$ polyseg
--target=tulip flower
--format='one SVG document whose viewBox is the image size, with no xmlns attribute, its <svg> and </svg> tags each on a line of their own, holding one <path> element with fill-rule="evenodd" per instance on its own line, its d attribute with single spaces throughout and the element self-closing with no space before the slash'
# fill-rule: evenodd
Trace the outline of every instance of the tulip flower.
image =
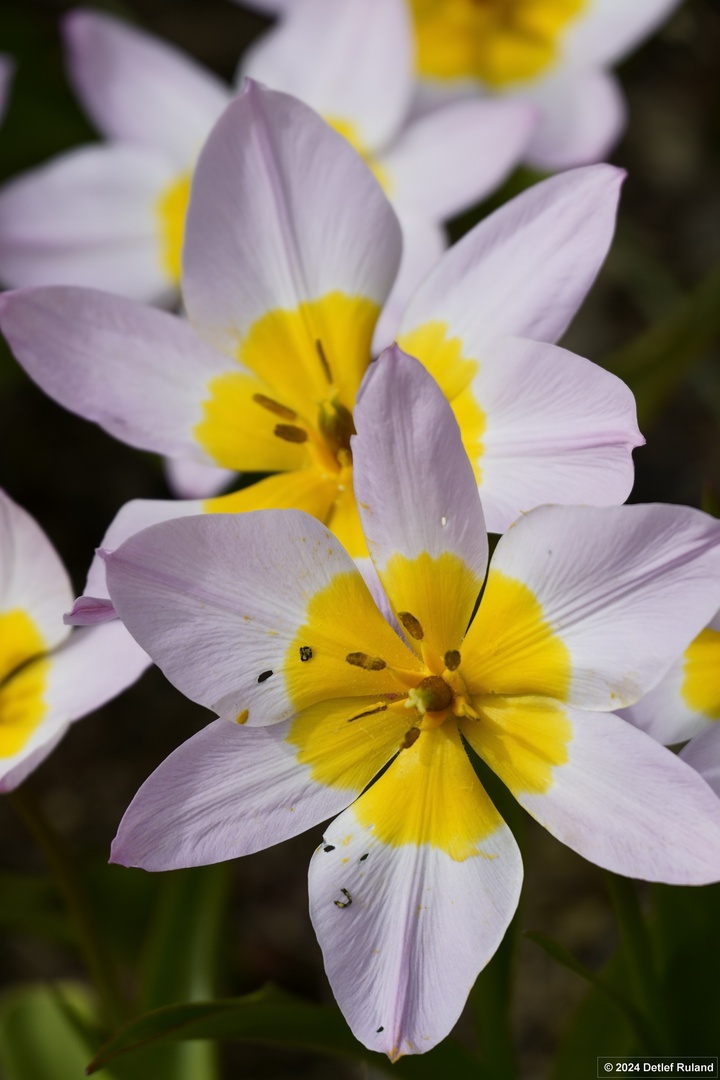
<svg viewBox="0 0 720 1080">
<path fill-rule="evenodd" d="M 14 70 L 14 63 L 11 57 L 4 54 L 0 54 L 0 120 L 1 122 L 6 110 L 10 91 L 10 85 Z"/>
<path fill-rule="evenodd" d="M 358 1040 L 392 1058 L 428 1050 L 451 1030 L 478 973 L 498 947 L 517 905 L 523 869 L 517 844 L 477 778 L 467 748 L 481 757 L 531 815 L 571 849 L 613 872 L 654 881 L 700 884 L 720 878 L 720 803 L 694 769 L 610 711 L 630 703 L 655 682 L 708 618 L 720 595 L 720 524 L 698 510 L 662 505 L 601 508 L 542 506 L 521 517 L 500 539 L 487 572 L 487 538 L 474 472 L 448 401 L 422 365 L 393 346 L 368 372 L 358 398 L 352 447 L 360 519 L 393 625 L 381 614 L 349 555 L 322 523 L 297 510 L 185 518 L 146 529 L 106 556 L 111 599 L 126 626 L 179 690 L 216 712 L 219 718 L 176 750 L 143 785 L 124 817 L 111 853 L 115 862 L 157 870 L 216 862 L 256 851 L 318 825 L 336 813 L 309 865 L 310 911 L 334 994 Z"/>
<path fill-rule="evenodd" d="M 71 723 L 100 707 L 132 683 L 146 666 L 146 656 L 117 622 L 103 627 L 70 630 L 63 625 L 62 616 L 73 596 L 70 580 L 53 546 L 32 517 L 0 490 L 0 792 L 14 789 L 47 757 L 62 738 Z"/>
</svg>

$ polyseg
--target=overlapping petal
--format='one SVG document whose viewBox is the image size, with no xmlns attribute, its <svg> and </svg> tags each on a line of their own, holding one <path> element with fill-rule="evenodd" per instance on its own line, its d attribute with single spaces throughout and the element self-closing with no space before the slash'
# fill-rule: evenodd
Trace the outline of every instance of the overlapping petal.
<svg viewBox="0 0 720 1080">
<path fill-rule="evenodd" d="M 715 794 L 720 798 L 720 728 L 716 724 L 710 729 L 706 730 L 690 740 L 680 753 L 679 758 L 699 773 Z"/>
<path fill-rule="evenodd" d="M 403 1054 L 424 1052 L 444 1037 L 453 1026 L 479 971 L 495 953 L 517 905 L 523 869 L 516 843 L 482 789 L 455 730 L 445 727 L 421 735 L 362 797 L 330 825 L 311 861 L 309 879 L 311 915 L 333 992 L 357 1039 L 394 1060 Z"/>
<path fill-rule="evenodd" d="M 339 5 L 336 0 L 305 0 L 289 9 L 287 18 L 250 48 L 243 58 L 241 69 L 243 74 L 304 101 L 332 123 L 364 152 L 375 153 L 391 141 L 399 130 L 409 108 L 412 89 L 413 48 L 410 24 L 405 0 L 345 0 Z"/>
<path fill-rule="evenodd" d="M 108 557 L 108 588 L 120 618 L 174 684 L 193 700 L 213 708 L 222 717 L 253 725 L 275 724 L 318 702 L 341 696 L 396 695 L 404 689 L 404 672 L 421 670 L 419 663 L 381 616 L 352 561 L 325 526 L 299 511 L 269 511 L 236 515 L 210 515 L 161 524 L 134 536 Z M 227 579 L 228 562 L 235 567 L 231 583 Z"/>
<path fill-rule="evenodd" d="M 0 54 L 0 123 L 2 120 L 6 110 L 10 92 L 10 87 L 15 67 L 13 59 L 9 56 L 5 54 Z"/>
<path fill-rule="evenodd" d="M 578 708 L 613 710 L 632 703 L 657 682 L 716 611 L 720 590 L 720 525 L 709 516 L 691 508 L 652 504 L 598 509 L 589 507 L 540 507 L 519 519 L 499 542 L 494 555 L 482 602 L 463 646 L 463 676 L 472 693 L 544 694 Z"/>
<path fill-rule="evenodd" d="M 622 134 L 627 120 L 627 106 L 619 83 L 614 74 L 598 69 L 577 72 L 572 70 L 559 73 L 534 84 L 530 98 L 541 111 L 542 121 L 530 140 L 525 156 L 527 163 L 540 170 L 558 170 L 604 160 Z"/>
<path fill-rule="evenodd" d="M 169 44 L 105 13 L 77 8 L 66 17 L 63 28 L 69 55 L 69 75 L 83 105 L 101 132 L 112 139 L 166 152 L 181 170 L 191 165 L 209 130 L 231 98 L 230 91 L 215 75 Z"/>
<path fill-rule="evenodd" d="M 620 60 L 656 30 L 678 4 L 680 0 L 636 0 L 630 5 L 620 0 L 593 0 L 584 17 L 579 17 L 569 25 L 565 45 L 565 53 L 577 67 L 614 62 Z"/>
</svg>

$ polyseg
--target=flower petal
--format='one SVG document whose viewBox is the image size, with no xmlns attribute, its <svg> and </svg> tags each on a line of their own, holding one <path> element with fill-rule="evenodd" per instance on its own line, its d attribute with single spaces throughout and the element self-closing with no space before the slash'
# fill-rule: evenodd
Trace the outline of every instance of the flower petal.
<svg viewBox="0 0 720 1080">
<path fill-rule="evenodd" d="M 453 246 L 419 288 L 404 316 L 397 343 L 424 363 L 435 347 L 434 339 L 440 333 L 449 348 L 469 362 L 482 362 L 486 343 L 500 336 L 515 335 L 552 343 L 562 335 L 594 280 L 612 239 L 620 184 L 625 174 L 610 165 L 598 165 L 570 172 L 542 181 L 501 207 Z"/>
<path fill-rule="evenodd" d="M 163 464 L 167 483 L 173 494 L 179 498 L 192 499 L 200 499 L 215 496 L 237 479 L 237 473 L 232 470 L 189 460 L 166 458 Z"/>
<path fill-rule="evenodd" d="M 679 757 L 692 768 L 698 772 L 719 798 L 720 796 L 720 728 L 716 725 L 690 740 L 680 753 Z"/>
<path fill-rule="evenodd" d="M 12 58 L 5 54 L 0 54 L 0 123 L 2 120 L 6 110 L 10 92 L 10 87 L 15 68 L 15 64 Z"/>
<path fill-rule="evenodd" d="M 408 671 L 417 672 L 421 667 L 382 617 L 352 562 L 326 527 L 301 511 L 266 511 L 243 514 L 209 515 L 160 524 L 133 537 L 107 558 L 109 592 L 122 621 L 170 679 L 186 695 L 229 719 L 260 726 L 279 722 L 310 706 L 334 698 L 378 694 L 392 697 L 406 690 Z"/>
<path fill-rule="evenodd" d="M 410 299 L 422 281 L 439 261 L 447 246 L 447 238 L 444 230 L 441 226 L 421 215 L 403 213 L 401 222 L 403 241 L 403 252 L 399 270 L 389 296 L 383 307 L 374 332 L 371 352 L 376 356 L 392 344 L 397 336 L 404 312 Z"/>
<path fill-rule="evenodd" d="M 167 152 L 180 169 L 191 165 L 211 127 L 231 97 L 229 89 L 210 71 L 200 66 L 192 57 L 164 41 L 107 14 L 96 11 L 76 9 L 65 18 L 63 28 L 69 59 L 69 73 L 77 93 L 99 130 L 107 137 Z"/>
<path fill-rule="evenodd" d="M 613 714 L 584 713 L 552 704 L 566 733 L 564 760 L 547 765 L 546 750 L 547 725 L 539 729 L 526 726 L 521 701 L 489 702 L 481 722 L 462 721 L 462 734 L 507 784 L 525 808 L 557 838 L 595 864 L 625 876 L 674 884 L 704 884 L 718 880 L 720 863 L 720 802 L 694 772 L 672 753 Z M 508 727 L 521 735 L 517 744 L 507 737 Z M 527 757 L 536 753 L 538 764 L 527 766 Z"/>
<path fill-rule="evenodd" d="M 487 537 L 476 483 L 453 413 L 436 383 L 418 362 L 395 346 L 384 353 L 365 376 L 354 415 L 358 434 L 352 440 L 356 497 L 368 547 L 389 600 L 401 623 L 408 629 L 408 614 L 412 620 L 413 647 L 434 653 L 437 661 L 461 642 L 481 588 L 487 563 Z"/>
<path fill-rule="evenodd" d="M 162 224 L 158 201 L 177 176 L 168 161 L 148 148 L 122 145 L 80 147 L 12 180 L 0 190 L 0 278 L 11 287 L 68 284 L 100 287 L 136 300 L 167 302 L 176 295 L 177 286 L 166 270 L 162 255 Z"/>
<path fill-rule="evenodd" d="M 130 686 L 147 667 L 147 657 L 119 622 L 74 631 L 55 652 L 27 665 L 3 684 L 0 691 L 0 790 L 7 791 L 15 787 L 49 754 L 72 722 L 95 710 Z"/>
<path fill-rule="evenodd" d="M 580 708 L 611 710 L 630 704 L 655 685 L 717 609 L 720 596 L 720 525 L 708 515 L 686 507 L 653 504 L 603 508 L 550 506 L 537 508 L 518 520 L 499 541 L 492 561 L 483 598 L 463 646 L 463 675 L 470 693 L 543 694 Z"/>
<path fill-rule="evenodd" d="M 402 733 L 399 718 L 395 718 L 389 734 L 369 746 L 369 719 L 347 723 L 358 703 L 358 699 L 323 704 L 288 722 L 268 728 L 242 727 L 224 720 L 217 720 L 173 752 L 142 786 L 124 816 L 112 849 L 112 861 L 154 870 L 213 863 L 263 849 L 304 831 L 340 811 L 361 791 L 395 751 Z"/>
<path fill-rule="evenodd" d="M 531 99 L 541 110 L 542 122 L 530 141 L 525 160 L 532 166 L 541 170 L 559 170 L 603 160 L 619 140 L 627 120 L 627 106 L 619 83 L 613 74 L 601 70 L 577 71 L 570 69 L 535 84 L 532 89 Z"/>
<path fill-rule="evenodd" d="M 33 656 L 56 647 L 69 634 L 62 622 L 62 614 L 72 600 L 71 584 L 65 568 L 50 541 L 33 518 L 0 489 L 0 683 L 17 666 Z"/>
<path fill-rule="evenodd" d="M 309 108 L 291 97 L 249 83 L 245 92 L 226 111 L 207 141 L 196 168 L 186 225 L 183 289 L 188 315 L 199 333 L 229 355 L 236 355 L 274 389 L 276 399 L 314 421 L 319 402 L 337 394 L 349 409 L 369 359 L 370 341 L 379 309 L 388 294 L 400 260 L 401 240 L 399 225 L 375 178 L 352 148 Z"/>
<path fill-rule="evenodd" d="M 623 0 L 593 0 L 585 15 L 569 23 L 564 51 L 575 66 L 614 63 L 632 51 L 641 41 L 650 36 L 679 4 L 679 0 L 636 0 L 630 5 Z"/>
<path fill-rule="evenodd" d="M 94 420 L 119 439 L 141 448 L 209 463 L 213 460 L 202 448 L 195 431 L 203 418 L 202 402 L 213 379 L 221 378 L 231 362 L 199 340 L 186 320 L 101 291 L 61 286 L 22 290 L 0 296 L 0 324 L 20 364 L 51 398 L 87 419 Z M 249 401 L 255 387 L 265 385 L 246 374 L 242 392 Z M 275 418 L 267 413 L 267 445 L 289 446 L 271 435 Z M 293 459 L 285 455 L 286 464 Z"/>
<path fill-rule="evenodd" d="M 503 338 L 485 347 L 484 359 L 471 383 L 452 401 L 468 453 L 475 469 L 489 531 L 503 533 L 519 515 L 542 503 L 609 505 L 621 503 L 629 496 L 634 480 L 632 448 L 645 442 L 637 427 L 635 399 L 625 383 L 596 365 L 559 347 L 515 338 Z M 485 421 L 476 438 L 468 418 L 474 405 Z"/>
<path fill-rule="evenodd" d="M 447 106 L 410 123 L 391 147 L 380 157 L 378 165 L 387 177 L 388 188 L 402 218 L 406 211 L 427 215 L 432 221 L 440 221 L 451 217 L 484 197 L 497 187 L 521 158 L 533 130 L 537 125 L 540 115 L 531 104 L 520 100 L 464 100 Z"/>
<path fill-rule="evenodd" d="M 646 694 L 634 705 L 620 712 L 621 716 L 657 740 L 667 745 L 681 742 L 714 727 L 720 718 L 720 615 L 719 613 L 688 647 L 680 658 L 672 666 L 660 683 Z"/>
<path fill-rule="evenodd" d="M 276 90 L 291 94 L 312 107 L 364 152 L 373 153 L 390 141 L 399 129 L 409 108 L 413 82 L 412 32 L 404 0 L 345 0 L 339 5 L 336 0 L 304 0 L 289 10 L 287 18 L 253 45 L 243 57 L 242 72 Z"/>
<path fill-rule="evenodd" d="M 358 801 L 330 825 L 309 866 L 310 910 L 333 992 L 355 1036 L 369 1048 L 397 1057 L 427 1051 L 451 1031 L 477 975 L 497 949 L 517 905 L 523 873 L 518 847 L 476 778 L 456 730 L 446 725 L 435 731 L 423 733 Z"/>
</svg>

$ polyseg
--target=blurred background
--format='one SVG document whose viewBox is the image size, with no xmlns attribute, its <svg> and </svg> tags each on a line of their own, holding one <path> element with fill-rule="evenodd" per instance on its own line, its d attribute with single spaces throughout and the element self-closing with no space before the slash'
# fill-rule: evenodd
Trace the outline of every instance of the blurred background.
<svg viewBox="0 0 720 1080">
<path fill-rule="evenodd" d="M 716 0 L 687 0 L 658 34 L 618 70 L 629 102 L 629 132 L 610 160 L 628 170 L 615 244 L 598 281 L 562 344 L 625 375 L 636 391 L 647 446 L 636 452 L 637 478 L 632 501 L 659 500 L 699 505 L 720 490 L 720 289 L 711 275 L 720 262 L 720 6 Z M 29 782 L 43 809 L 80 859 L 129 971 L 140 950 L 160 885 L 141 872 L 103 866 L 120 817 L 139 785 L 168 752 L 210 719 L 206 711 L 189 703 L 153 669 L 116 701 L 75 727 Z M 100 429 L 61 410 L 28 380 L 3 344 L 0 354 L 0 485 L 38 520 L 58 549 L 80 593 L 92 553 L 118 508 L 130 498 L 169 498 L 159 460 L 114 441 Z M 231 865 L 231 918 L 221 930 L 220 994 L 243 994 L 270 980 L 315 1001 L 332 1001 L 307 913 L 306 865 L 321 835 L 322 829 Z M 0 16 L 0 51 L 10 53 L 18 63 L 6 118 L 0 130 L 0 181 L 73 145 L 98 138 L 66 85 L 57 23 L 69 4 L 52 0 L 3 0 Z M 0 982 L 4 985 L 82 975 L 52 891 L 29 895 L 20 875 L 33 874 L 42 883 L 45 867 L 11 805 L 0 800 Z M 619 941 L 601 873 L 526 820 L 527 877 L 518 928 L 544 931 L 572 950 L 589 968 L 600 969 Z M 514 972 L 513 1023 L 523 1078 L 545 1077 L 588 986 L 521 935 Z M 137 0 L 94 5 L 128 19 L 183 48 L 230 82 L 242 49 L 271 23 L 227 0 Z M 228 1077 L 357 1077 L 361 1068 L 322 1058 L 258 1047 L 224 1047 Z M 529 180 L 523 173 L 512 178 L 503 191 L 450 225 L 453 239 Z M 709 1011 L 719 1005 L 715 982 L 702 990 Z M 39 903 L 47 917 L 42 934 L 28 914 Z M 581 1075 L 594 1076 L 594 1053 L 616 1051 L 605 1043 L 597 1046 Z M 711 945 L 696 935 L 691 945 L 704 960 Z M 470 1021 L 462 1017 L 458 1037 L 470 1039 Z M 715 890 L 705 889 L 705 900 L 720 913 Z M 698 1045 L 687 1053 L 713 1052 Z"/>
</svg>

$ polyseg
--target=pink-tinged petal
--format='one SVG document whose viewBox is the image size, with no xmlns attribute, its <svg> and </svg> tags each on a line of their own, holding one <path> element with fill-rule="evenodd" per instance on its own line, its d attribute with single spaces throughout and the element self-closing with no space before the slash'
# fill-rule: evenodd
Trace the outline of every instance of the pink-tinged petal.
<svg viewBox="0 0 720 1080">
<path fill-rule="evenodd" d="M 293 9 L 293 6 L 297 4 L 297 0 L 234 0 L 242 6 L 260 11 L 269 15 L 281 15 Z"/>
<path fill-rule="evenodd" d="M 302 709 L 331 698 L 402 693 L 406 684 L 395 672 L 420 669 L 413 656 L 383 619 L 350 558 L 322 523 L 297 510 L 267 510 L 237 514 L 212 514 L 159 524 L 136 535 L 107 557 L 108 587 L 118 615 L 174 685 L 192 699 L 211 708 L 224 718 L 260 727 L 286 720 Z M 345 657 L 382 658 L 378 667 L 357 665 Z"/>
<path fill-rule="evenodd" d="M 389 293 L 401 258 L 400 226 L 376 179 L 347 141 L 320 119 L 314 111 L 294 98 L 248 83 L 245 93 L 230 105 L 208 139 L 197 164 L 186 222 L 183 291 L 188 313 L 199 332 L 224 351 L 234 355 L 248 330 L 260 317 L 279 308 L 294 312 L 300 303 L 337 293 L 381 305 Z"/>
<path fill-rule="evenodd" d="M 549 785 L 523 791 L 511 777 L 510 788 L 526 810 L 557 838 L 590 861 L 609 870 L 630 877 L 673 884 L 706 884 L 720 879 L 720 802 L 693 770 L 671 752 L 612 713 L 587 713 L 565 708 L 565 719 L 573 731 L 566 745 L 566 760 L 553 768 Z M 470 721 L 461 723 L 463 734 L 475 747 L 477 740 Z M 492 766 L 503 779 L 505 770 L 503 758 L 492 760 Z"/>
<path fill-rule="evenodd" d="M 373 354 L 377 356 L 395 340 L 407 305 L 420 283 L 437 264 L 447 246 L 447 238 L 443 227 L 425 217 L 404 212 L 400 220 L 403 238 L 403 252 L 399 270 L 390 294 L 383 308 L 375 328 L 372 345 Z"/>
<path fill-rule="evenodd" d="M 667 746 L 682 742 L 715 727 L 720 716 L 720 613 L 718 613 L 684 653 L 671 667 L 660 683 L 646 694 L 634 705 L 618 712 L 622 717 Z"/>
<path fill-rule="evenodd" d="M 499 185 L 509 172 L 522 158 L 529 139 L 540 118 L 537 110 L 530 103 L 511 100 L 468 100 L 449 105 L 409 124 L 396 141 L 380 158 L 378 164 L 387 178 L 388 189 L 402 219 L 406 211 L 423 214 L 435 221 L 447 219 L 486 196 Z"/>
<path fill-rule="evenodd" d="M 399 343 L 410 333 L 429 324 L 441 325 L 448 338 L 459 338 L 463 358 L 481 363 L 486 344 L 497 337 L 513 334 L 551 343 L 562 335 L 593 282 L 612 240 L 620 185 L 625 173 L 609 165 L 597 165 L 558 175 L 533 186 L 489 216 L 451 248 L 416 292 L 403 318 Z"/>
<path fill-rule="evenodd" d="M 352 438 L 355 494 L 368 548 L 394 612 L 428 661 L 431 652 L 438 663 L 446 651 L 460 644 L 483 583 L 487 562 L 487 536 L 476 483 L 453 412 L 435 381 L 419 363 L 394 345 L 370 368 L 362 384 L 355 412 L 357 435 Z"/>
<path fill-rule="evenodd" d="M 413 83 L 413 38 L 405 0 L 336 0 L 303 0 L 292 8 L 278 27 L 259 39 L 244 56 L 241 69 L 244 74 L 271 87 L 299 98 L 352 138 L 363 151 L 374 153 L 390 142 L 399 129 L 408 111 Z"/>
<path fill-rule="evenodd" d="M 10 181 L 0 192 L 0 277 L 9 287 L 68 284 L 99 287 L 138 300 L 164 303 L 177 296 L 177 288 L 163 264 L 160 216 L 156 205 L 163 192 L 177 177 L 169 161 L 147 148 L 122 145 L 80 147 Z"/>
<path fill-rule="evenodd" d="M 11 754 L 0 757 L 0 790 L 12 790 L 48 755 L 66 731 L 70 723 L 92 712 L 116 696 L 133 683 L 148 666 L 150 660 L 118 621 L 107 625 L 73 631 L 57 650 L 23 669 L 19 677 L 27 678 L 28 695 L 13 694 L 12 678 L 0 691 L 0 716 L 5 704 L 4 695 L 9 694 L 10 723 L 22 728 L 22 721 L 18 707 L 32 711 L 32 668 L 39 671 L 38 685 L 41 689 L 39 704 L 41 712 L 36 727 L 30 721 L 28 735 L 21 748 Z"/>
<path fill-rule="evenodd" d="M 716 723 L 713 727 L 696 736 L 684 747 L 679 756 L 682 760 L 701 775 L 704 780 L 712 789 L 716 796 L 720 797 L 720 728 Z"/>
<path fill-rule="evenodd" d="M 146 528 L 157 523 L 202 513 L 204 509 L 202 500 L 148 500 L 136 499 L 123 505 L 106 531 L 91 564 L 86 581 L 85 596 L 78 599 L 73 607 L 80 605 L 79 612 L 91 615 L 92 609 L 97 609 L 98 615 L 102 613 L 104 604 L 109 603 L 104 555 L 120 546 L 125 540 Z M 110 614 L 109 609 L 104 609 L 109 617 L 117 617 Z M 73 619 L 73 625 L 84 625 Z M 115 613 L 111 603 L 109 608 Z"/>
<path fill-rule="evenodd" d="M 261 850 L 303 832 L 346 807 L 354 793 L 316 782 L 309 768 L 297 761 L 297 748 L 286 741 L 291 721 L 268 728 L 247 728 L 220 718 L 175 750 L 143 784 L 124 815 L 112 847 L 111 861 L 152 871 L 215 863 Z"/>
<path fill-rule="evenodd" d="M 6 110 L 10 93 L 10 87 L 15 68 L 14 60 L 9 56 L 5 54 L 0 54 L 0 123 L 2 120 Z"/>
<path fill-rule="evenodd" d="M 213 73 L 199 65 L 193 58 L 166 42 L 107 14 L 85 9 L 75 9 L 64 19 L 63 30 L 67 48 L 70 78 L 84 106 L 101 132 L 108 137 L 166 152 L 180 168 L 189 168 L 213 124 L 231 98 L 229 90 Z"/>
<path fill-rule="evenodd" d="M 653 34 L 679 4 L 680 0 L 633 0 L 632 5 L 623 0 L 593 0 L 586 13 L 569 23 L 564 48 L 569 61 L 576 66 L 595 65 L 616 62 L 634 49 L 646 38 Z"/>
<path fill-rule="evenodd" d="M 604 160 L 622 135 L 627 119 L 627 108 L 622 90 L 616 76 L 601 70 L 577 71 L 569 70 L 533 86 L 532 99 L 541 111 L 542 121 L 531 139 L 525 157 L 529 165 L 544 171 L 559 170 Z"/>
<path fill-rule="evenodd" d="M 546 506 L 537 508 L 520 518 L 500 540 L 493 557 L 483 598 L 463 647 L 463 676 L 472 692 L 550 695 L 578 708 L 614 710 L 634 703 L 657 682 L 716 612 L 720 598 L 720 524 L 710 516 L 686 507 L 653 504 L 603 508 Z"/>
<path fill-rule="evenodd" d="M 229 486 L 232 481 L 238 477 L 237 473 L 231 470 L 190 460 L 167 458 L 164 462 L 164 469 L 168 485 L 175 496 L 185 499 L 204 499 L 218 494 Z"/>
<path fill-rule="evenodd" d="M 492 532 L 504 532 L 518 515 L 542 503 L 609 505 L 622 503 L 629 496 L 635 477 L 631 450 L 645 442 L 637 427 L 635 399 L 626 384 L 600 367 L 557 346 L 508 337 L 488 345 L 470 391 L 486 417 L 479 454 L 475 461 L 487 527 Z"/>
<path fill-rule="evenodd" d="M 168 455 L 210 462 L 192 432 L 202 418 L 202 404 L 208 381 L 228 368 L 232 361 L 214 351 L 197 337 L 188 323 L 181 318 L 107 293 L 67 286 L 21 290 L 0 296 L 0 324 L 19 363 L 50 397 L 129 444 Z"/>
<path fill-rule="evenodd" d="M 58 555 L 47 537 L 32 517 L 0 489 L 0 621 L 11 612 L 19 612 L 30 618 L 42 641 L 41 645 L 46 650 L 56 647 L 69 633 L 63 625 L 62 615 L 72 601 L 72 592 L 69 577 Z M 9 673 L 3 664 L 4 657 L 0 654 L 0 665 L 3 677 Z M 3 636 L 12 633 L 12 627 L 5 626 Z M 19 656 L 18 661 L 23 662 L 28 656 Z"/>
<path fill-rule="evenodd" d="M 425 761 L 420 778 L 402 763 L 428 735 L 424 733 L 411 749 L 403 752 L 371 789 L 329 826 L 309 866 L 310 911 L 333 992 L 355 1036 L 364 1044 L 395 1059 L 404 1054 L 424 1053 L 449 1033 L 478 974 L 493 955 L 517 906 L 522 878 L 522 865 L 517 845 L 482 790 L 458 738 L 440 729 L 434 755 Z M 431 835 L 447 817 L 460 820 L 461 851 L 454 849 L 458 839 Z"/>
<path fill-rule="evenodd" d="M 109 599 L 83 595 L 75 600 L 69 612 L 63 615 L 63 622 L 67 625 L 80 627 L 85 626 L 92 626 L 108 622 L 117 619 L 117 614 L 112 603 Z"/>
</svg>

